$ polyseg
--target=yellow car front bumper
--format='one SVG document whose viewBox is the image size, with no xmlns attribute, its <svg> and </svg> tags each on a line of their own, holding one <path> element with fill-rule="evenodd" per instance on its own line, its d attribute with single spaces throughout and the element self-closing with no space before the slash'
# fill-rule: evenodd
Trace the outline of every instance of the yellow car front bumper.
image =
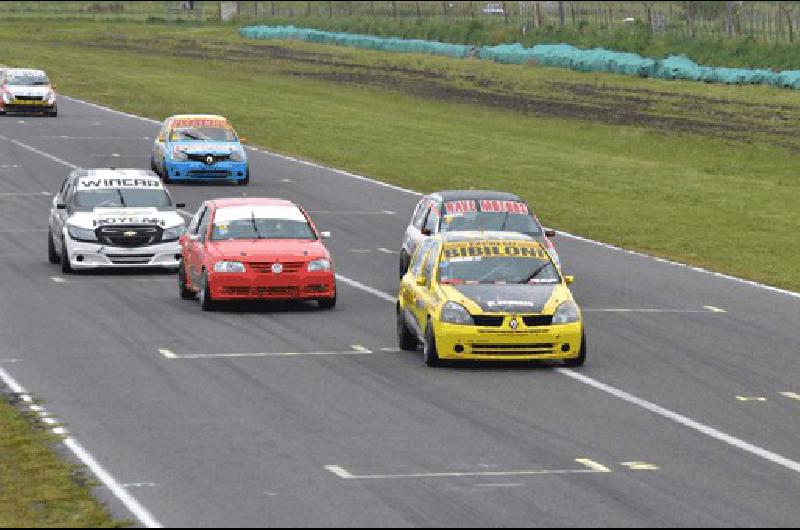
<svg viewBox="0 0 800 530">
<path fill-rule="evenodd" d="M 453 360 L 506 361 L 557 360 L 576 359 L 580 354 L 583 332 L 582 323 L 578 323 L 535 327 L 521 326 L 515 330 L 510 328 L 507 323 L 501 327 L 482 327 L 471 325 L 462 325 L 435 323 L 434 330 L 436 345 L 439 358 Z"/>
</svg>

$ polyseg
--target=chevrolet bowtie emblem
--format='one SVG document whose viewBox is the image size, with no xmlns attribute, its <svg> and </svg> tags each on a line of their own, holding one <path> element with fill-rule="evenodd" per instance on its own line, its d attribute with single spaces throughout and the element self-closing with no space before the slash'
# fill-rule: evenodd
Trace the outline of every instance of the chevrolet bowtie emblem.
<svg viewBox="0 0 800 530">
<path fill-rule="evenodd" d="M 137 232 L 133 231 L 128 231 L 124 232 L 124 234 L 125 237 L 133 237 L 137 235 Z"/>
</svg>

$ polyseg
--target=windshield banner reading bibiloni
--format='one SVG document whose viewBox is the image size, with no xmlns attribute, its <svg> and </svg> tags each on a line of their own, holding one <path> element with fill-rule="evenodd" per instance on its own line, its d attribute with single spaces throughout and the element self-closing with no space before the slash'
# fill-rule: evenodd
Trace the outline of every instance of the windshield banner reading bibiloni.
<svg viewBox="0 0 800 530">
<path fill-rule="evenodd" d="M 538 242 L 534 241 L 480 241 L 476 242 L 458 242 L 445 244 L 442 260 L 447 261 L 482 258 L 523 258 L 543 260 L 549 260 L 546 252 Z"/>
</svg>

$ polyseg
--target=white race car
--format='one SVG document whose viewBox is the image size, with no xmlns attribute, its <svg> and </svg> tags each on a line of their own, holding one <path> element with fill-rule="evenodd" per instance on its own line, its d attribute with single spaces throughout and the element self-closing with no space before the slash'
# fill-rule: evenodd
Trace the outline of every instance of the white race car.
<svg viewBox="0 0 800 530">
<path fill-rule="evenodd" d="M 49 220 L 48 251 L 50 264 L 60 264 L 63 274 L 78 270 L 105 268 L 156 267 L 178 270 L 181 258 L 181 249 L 178 241 L 186 229 L 185 222 L 176 210 L 186 205 L 174 203 L 158 176 L 149 171 L 137 169 L 79 169 L 71 172 L 54 198 Z"/>
<path fill-rule="evenodd" d="M 0 71 L 0 114 L 5 114 L 11 112 L 44 114 L 55 117 L 58 113 L 55 89 L 44 71 L 38 70 L 11 68 L 5 68 Z"/>
</svg>

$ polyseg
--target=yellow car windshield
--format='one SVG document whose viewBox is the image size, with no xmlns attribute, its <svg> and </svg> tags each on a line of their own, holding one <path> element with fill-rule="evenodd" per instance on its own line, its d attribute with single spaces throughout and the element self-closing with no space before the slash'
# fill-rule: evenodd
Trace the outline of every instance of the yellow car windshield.
<svg viewBox="0 0 800 530">
<path fill-rule="evenodd" d="M 559 273 L 546 251 L 535 241 L 469 241 L 444 244 L 439 265 L 439 283 L 449 285 L 468 283 L 488 283 L 553 284 L 561 281 Z"/>
</svg>

